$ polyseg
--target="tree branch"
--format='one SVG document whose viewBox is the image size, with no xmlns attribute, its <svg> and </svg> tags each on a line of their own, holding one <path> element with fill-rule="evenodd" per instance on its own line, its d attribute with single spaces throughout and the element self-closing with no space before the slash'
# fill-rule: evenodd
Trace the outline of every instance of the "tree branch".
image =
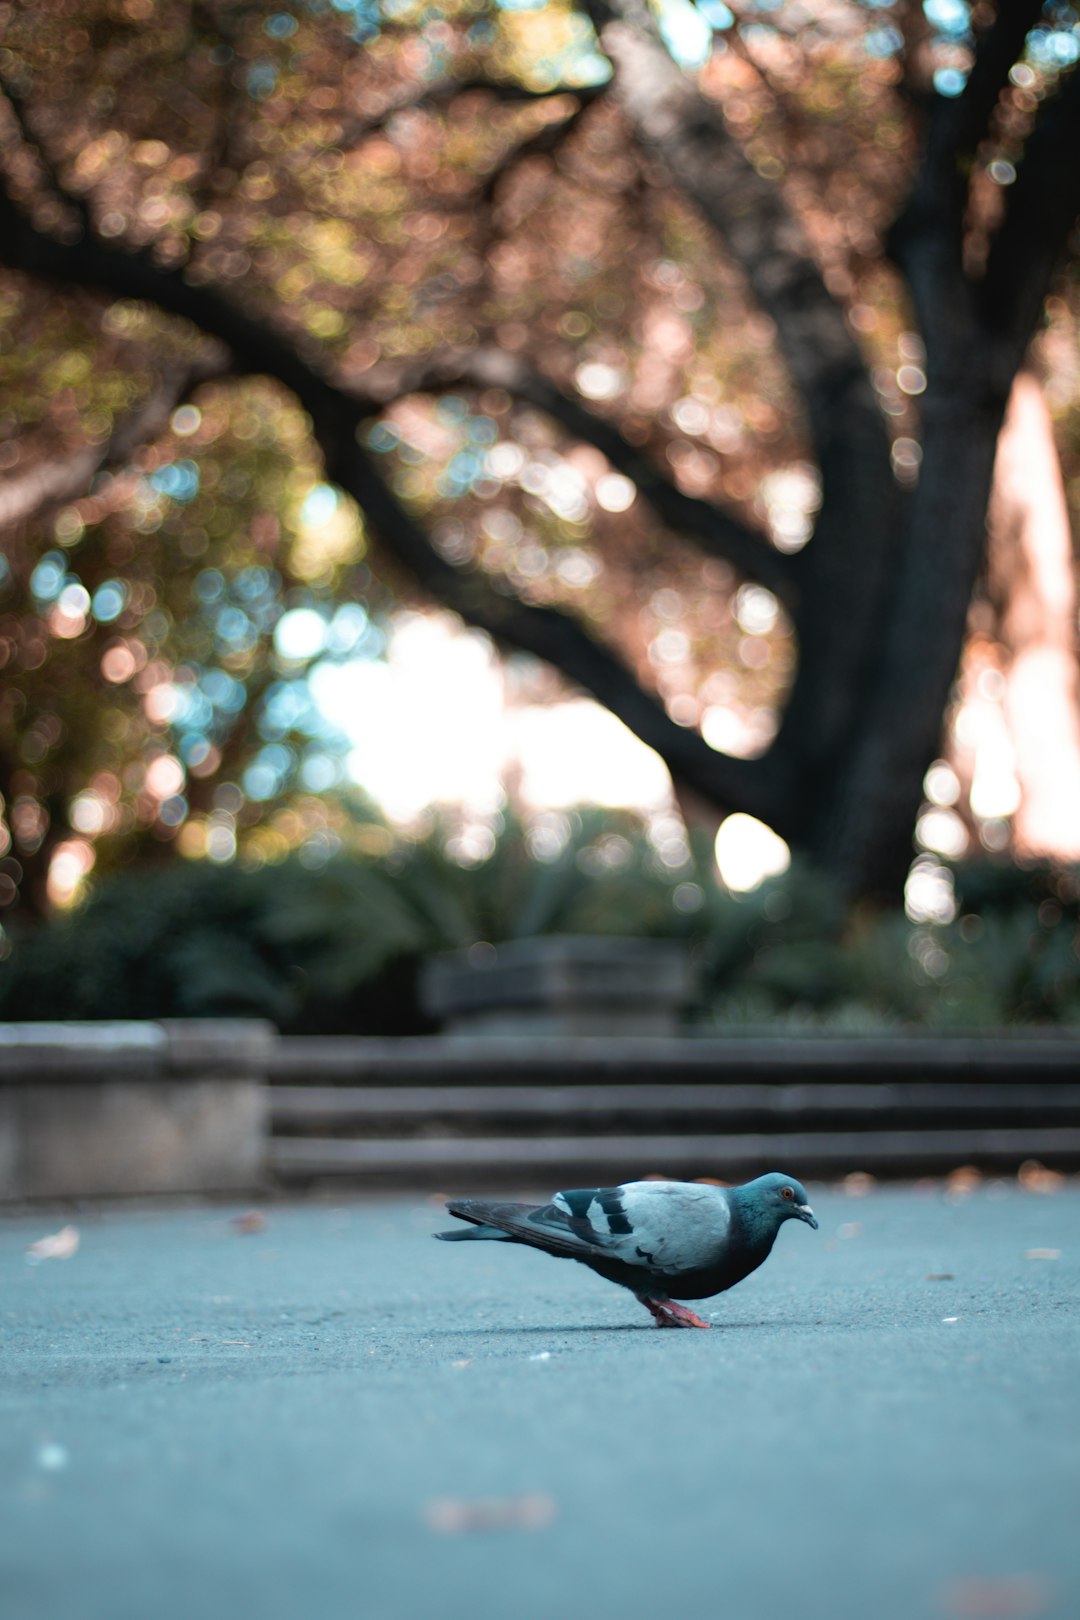
<svg viewBox="0 0 1080 1620">
<path fill-rule="evenodd" d="M 518 165 L 532 157 L 546 155 L 558 149 L 578 126 L 584 116 L 609 87 L 605 85 L 594 88 L 585 98 L 574 92 L 578 104 L 563 118 L 546 124 L 511 148 L 486 177 L 481 194 L 481 200 L 486 203 L 493 201 L 496 191 L 503 181 Z"/>
<path fill-rule="evenodd" d="M 928 153 L 928 162 L 961 168 L 974 154 L 987 129 L 1011 69 L 1020 58 L 1027 35 L 1039 20 L 1044 8 L 1043 0 L 998 0 L 995 21 L 978 38 L 974 60 L 962 93 L 954 100 L 937 96 L 937 113 L 945 133 L 945 140 L 936 142 L 934 153 Z"/>
<path fill-rule="evenodd" d="M 979 317 L 972 286 L 963 272 L 963 235 L 971 166 L 1012 68 L 1020 54 L 1027 34 L 1042 12 L 1042 0 L 1001 0 L 995 21 L 978 39 L 973 66 L 959 98 L 932 95 L 928 133 L 919 174 L 908 201 L 888 233 L 888 251 L 910 286 L 932 373 L 961 351 L 956 337 L 962 331 L 968 345 L 980 342 Z"/>
<path fill-rule="evenodd" d="M 629 478 L 662 522 L 685 538 L 693 539 L 708 554 L 728 561 L 743 574 L 766 585 L 790 609 L 796 601 L 794 558 L 777 551 L 763 535 L 706 501 L 685 494 L 619 432 L 617 427 L 562 391 L 517 357 L 496 348 L 469 351 L 389 373 L 369 372 L 365 378 L 365 398 L 372 413 L 408 393 L 441 390 L 466 384 L 482 388 L 497 387 L 559 421 L 574 437 L 598 449 L 618 472 Z"/>
<path fill-rule="evenodd" d="M 647 0 L 585 0 L 604 48 L 616 66 L 616 94 L 639 144 L 659 157 L 678 187 L 722 240 L 745 274 L 756 301 L 772 318 L 793 379 L 804 401 L 822 484 L 821 514 L 810 544 L 797 560 L 800 590 L 796 624 L 800 655 L 798 675 L 774 750 L 818 776 L 828 773 L 849 732 L 874 659 L 887 598 L 896 532 L 897 500 L 889 462 L 888 438 L 861 355 L 840 308 L 825 286 L 800 225 L 788 211 L 777 188 L 761 177 L 727 130 L 720 113 L 675 66 L 658 37 Z"/>
<path fill-rule="evenodd" d="M 329 476 L 352 494 L 370 521 L 419 583 L 435 598 L 459 613 L 467 622 L 490 633 L 499 642 L 537 655 L 590 693 L 660 755 L 675 779 L 717 805 L 734 804 L 779 828 L 790 825 L 789 800 L 782 791 L 775 760 L 739 760 L 712 750 L 695 730 L 675 724 L 655 696 L 647 692 L 615 653 L 597 641 L 577 619 L 556 609 L 525 603 L 515 596 L 497 592 L 480 572 L 460 570 L 437 555 L 424 531 L 404 509 L 350 433 L 333 445 L 321 434 Z"/>
<path fill-rule="evenodd" d="M 401 113 L 424 108 L 446 107 L 461 96 L 482 93 L 505 105 L 527 105 L 550 101 L 564 95 L 573 96 L 581 105 L 582 110 L 609 90 L 609 85 L 559 87 L 549 90 L 533 90 L 511 82 L 477 77 L 466 79 L 446 78 L 420 86 L 396 97 L 377 113 L 343 126 L 340 141 L 341 147 L 352 147 L 384 129 L 391 119 Z"/>
<path fill-rule="evenodd" d="M 719 109 L 700 94 L 690 80 L 677 68 L 656 36 L 646 0 L 602 0 L 589 0 L 605 49 L 617 67 L 617 97 L 640 143 L 661 157 L 677 185 L 724 242 L 745 273 L 758 303 L 773 319 L 794 380 L 807 405 L 812 434 L 827 436 L 823 415 L 865 375 L 865 367 L 839 307 L 825 287 L 800 225 L 786 208 L 776 187 L 760 176 L 724 124 Z"/>
<path fill-rule="evenodd" d="M 571 680 L 580 684 L 660 754 L 677 779 L 716 804 L 732 803 L 780 828 L 791 827 L 793 801 L 773 759 L 741 760 L 714 752 L 695 731 L 677 725 L 614 653 L 593 638 L 580 622 L 560 611 L 500 594 L 480 572 L 455 568 L 437 553 L 425 532 L 400 503 L 356 440 L 369 408 L 335 386 L 281 336 L 238 309 L 215 288 L 188 283 L 182 271 L 157 264 L 145 251 L 123 249 L 93 235 L 69 244 L 40 231 L 15 205 L 4 185 L 0 189 L 0 261 L 31 275 L 148 302 L 166 313 L 181 316 L 230 347 L 238 370 L 270 375 L 292 391 L 309 415 L 325 459 L 327 475 L 354 497 L 385 545 L 426 591 L 499 640 L 550 661 Z"/>
<path fill-rule="evenodd" d="M 992 242 L 979 304 L 985 324 L 1000 340 L 1003 368 L 1002 386 L 1011 386 L 1013 374 L 1020 364 L 1038 320 L 1048 285 L 1065 249 L 1068 236 L 1080 212 L 1080 76 L 1074 68 L 1044 109 L 1027 141 L 1014 184 L 1008 189 L 1005 218 Z"/>
<path fill-rule="evenodd" d="M 80 227 L 85 234 L 91 230 L 90 214 L 84 198 L 68 189 L 62 181 L 49 153 L 34 133 L 27 119 L 25 103 L 20 91 L 13 85 L 9 77 L 0 74 L 0 91 L 11 107 L 20 135 L 25 145 L 32 151 L 49 187 L 58 198 L 73 211 Z"/>
<path fill-rule="evenodd" d="M 104 444 L 88 446 L 64 460 L 44 462 L 20 477 L 0 484 L 0 531 L 28 519 L 46 507 L 64 504 L 85 493 L 96 476 L 110 469 L 126 465 L 135 449 L 161 435 L 173 412 L 200 384 L 225 373 L 222 364 L 199 360 L 191 365 L 170 367 L 145 401 L 121 418 Z"/>
</svg>

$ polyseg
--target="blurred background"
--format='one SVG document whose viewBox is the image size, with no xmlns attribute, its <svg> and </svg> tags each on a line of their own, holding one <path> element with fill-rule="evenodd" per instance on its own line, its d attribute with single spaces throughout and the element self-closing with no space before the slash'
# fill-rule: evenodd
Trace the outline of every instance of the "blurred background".
<svg viewBox="0 0 1080 1620">
<path fill-rule="evenodd" d="M 730 1612 L 1067 1620 L 1078 1613 L 1075 1551 L 1076 1186 L 1080 1160 L 1080 726 L 1075 539 L 1080 511 L 1080 9 L 1060 0 L 0 0 L 0 1240 L 4 1281 L 6 1584 L 20 1615 L 495 1616 L 582 1613 Z M 734 1183 L 779 1166 L 810 1183 L 822 1231 L 785 1234 L 768 1266 L 719 1304 L 716 1334 L 633 1334 L 639 1309 L 581 1269 L 433 1245 L 446 1196 L 676 1176 Z"/>
<path fill-rule="evenodd" d="M 1 1015 L 8 1019 L 259 1015 L 289 1033 L 421 1034 L 435 1027 L 417 985 L 431 953 L 554 933 L 681 939 L 696 969 L 682 1016 L 691 1028 L 972 1029 L 1073 1020 L 1080 1002 L 1080 777 L 1073 538 L 1080 499 L 1080 358 L 1075 247 L 1078 18 L 1070 4 L 753 2 L 570 5 L 563 0 L 312 0 L 302 5 L 52 0 L 2 6 L 0 318 L 0 793 Z"/>
</svg>

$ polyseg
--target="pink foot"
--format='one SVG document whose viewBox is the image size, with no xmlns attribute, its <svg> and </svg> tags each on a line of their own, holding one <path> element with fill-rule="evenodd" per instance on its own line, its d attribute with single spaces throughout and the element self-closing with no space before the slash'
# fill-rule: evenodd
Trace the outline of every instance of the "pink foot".
<svg viewBox="0 0 1080 1620">
<path fill-rule="evenodd" d="M 639 1300 L 653 1316 L 658 1327 L 665 1328 L 687 1328 L 708 1329 L 712 1326 L 689 1309 L 670 1300 L 658 1300 L 637 1294 Z"/>
</svg>

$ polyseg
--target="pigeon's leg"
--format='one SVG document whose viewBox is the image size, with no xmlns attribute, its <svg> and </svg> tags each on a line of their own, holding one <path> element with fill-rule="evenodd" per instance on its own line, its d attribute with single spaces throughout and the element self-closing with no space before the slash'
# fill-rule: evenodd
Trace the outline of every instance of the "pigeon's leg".
<svg viewBox="0 0 1080 1620">
<path fill-rule="evenodd" d="M 657 1326 L 663 1328 L 689 1328 L 708 1329 L 712 1325 L 698 1316 L 691 1310 L 668 1299 L 655 1299 L 638 1293 L 636 1297 L 654 1317 Z"/>
</svg>

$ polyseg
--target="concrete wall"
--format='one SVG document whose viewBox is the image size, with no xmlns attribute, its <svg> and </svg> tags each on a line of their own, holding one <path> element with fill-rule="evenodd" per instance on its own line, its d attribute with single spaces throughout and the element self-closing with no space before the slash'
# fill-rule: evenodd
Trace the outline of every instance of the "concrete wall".
<svg viewBox="0 0 1080 1620">
<path fill-rule="evenodd" d="M 252 1020 L 195 1020 L 159 1023 L 0 1024 L 0 1199 L 165 1193 L 249 1191 L 263 1183 L 267 1167 L 268 1118 L 265 1076 L 277 1033 L 270 1024 Z"/>
</svg>

